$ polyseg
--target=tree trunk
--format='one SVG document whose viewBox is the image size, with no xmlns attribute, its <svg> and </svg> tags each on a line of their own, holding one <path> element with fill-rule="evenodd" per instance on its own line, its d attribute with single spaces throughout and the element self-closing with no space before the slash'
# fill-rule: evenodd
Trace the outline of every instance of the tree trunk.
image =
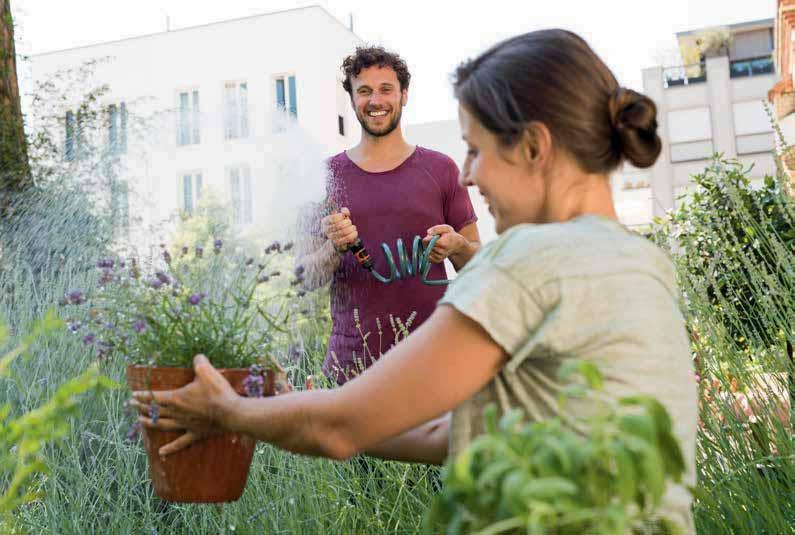
<svg viewBox="0 0 795 535">
<path fill-rule="evenodd" d="M 0 0 L 0 217 L 7 215 L 13 194 L 22 190 L 32 182 L 28 158 L 27 143 L 24 130 L 17 76 L 13 21 L 11 11 L 10 0 Z"/>
</svg>

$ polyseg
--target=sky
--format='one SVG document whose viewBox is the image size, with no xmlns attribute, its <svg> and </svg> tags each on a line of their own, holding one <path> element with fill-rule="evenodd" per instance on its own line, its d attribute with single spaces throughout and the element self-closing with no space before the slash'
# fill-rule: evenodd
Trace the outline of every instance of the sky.
<svg viewBox="0 0 795 535">
<path fill-rule="evenodd" d="M 485 2 L 438 0 L 381 2 L 358 0 L 299 1 L 283 0 L 67 0 L 11 0 L 17 27 L 17 53 L 29 55 L 165 31 L 167 23 L 174 29 L 308 5 L 320 5 L 347 25 L 352 14 L 355 33 L 368 43 L 381 44 L 398 52 L 407 60 L 412 76 L 409 103 L 403 118 L 409 124 L 457 118 L 457 105 L 452 96 L 450 74 L 461 61 L 510 36 L 538 29 L 556 27 L 572 30 L 582 35 L 613 70 L 622 85 L 642 90 L 641 69 L 658 64 L 676 48 L 675 33 L 712 26 L 775 17 L 775 0 L 489 0 Z M 310 47 L 323 45 L 306 36 L 296 36 Z"/>
</svg>

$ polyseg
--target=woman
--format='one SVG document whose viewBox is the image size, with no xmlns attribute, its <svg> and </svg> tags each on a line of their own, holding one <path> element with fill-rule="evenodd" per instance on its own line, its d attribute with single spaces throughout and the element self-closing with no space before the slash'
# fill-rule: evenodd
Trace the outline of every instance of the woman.
<svg viewBox="0 0 795 535">
<path fill-rule="evenodd" d="M 478 187 L 495 219 L 499 238 L 482 249 L 460 273 L 429 320 L 360 377 L 335 390 L 302 392 L 261 399 L 240 398 L 202 356 L 195 357 L 196 381 L 180 390 L 152 394 L 162 410 L 156 423 L 142 416 L 143 425 L 164 430 L 186 430 L 184 436 L 160 450 L 163 455 L 175 452 L 208 433 L 220 430 L 242 432 L 293 452 L 344 459 L 361 452 L 399 460 L 441 463 L 481 433 L 483 406 L 496 401 L 501 409 L 520 406 L 531 420 L 565 415 L 555 401 L 560 388 L 556 370 L 569 358 L 595 361 L 606 376 L 605 393 L 614 398 L 632 394 L 649 394 L 666 404 L 693 474 L 696 421 L 696 393 L 684 323 L 678 308 L 673 266 L 663 253 L 646 240 L 618 225 L 607 175 L 626 160 L 638 167 L 652 166 L 661 151 L 654 104 L 649 98 L 619 86 L 613 74 L 580 37 L 567 31 L 549 30 L 528 33 L 503 42 L 458 68 L 454 83 L 462 132 L 469 149 L 461 175 L 462 184 Z M 671 489 L 666 499 L 667 507 L 689 523 L 689 499 L 682 489 Z M 153 400 L 150 393 L 134 393 L 141 406 Z M 586 411 L 586 406 L 570 403 L 564 411 Z"/>
</svg>

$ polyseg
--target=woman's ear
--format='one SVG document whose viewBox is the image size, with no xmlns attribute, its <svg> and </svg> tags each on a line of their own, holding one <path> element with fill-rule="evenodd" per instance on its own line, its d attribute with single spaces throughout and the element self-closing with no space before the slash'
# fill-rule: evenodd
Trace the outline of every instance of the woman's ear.
<svg viewBox="0 0 795 535">
<path fill-rule="evenodd" d="M 550 131 L 543 123 L 537 122 L 531 122 L 524 131 L 520 141 L 522 154 L 526 162 L 531 166 L 543 165 L 549 159 L 552 146 L 552 140 Z"/>
</svg>

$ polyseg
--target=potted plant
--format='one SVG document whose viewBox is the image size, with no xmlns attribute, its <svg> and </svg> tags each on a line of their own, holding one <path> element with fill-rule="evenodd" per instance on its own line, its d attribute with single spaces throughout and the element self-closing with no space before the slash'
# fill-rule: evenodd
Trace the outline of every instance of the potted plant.
<svg viewBox="0 0 795 535">
<path fill-rule="evenodd" d="M 203 353 L 239 394 L 249 396 L 274 395 L 280 366 L 270 353 L 277 336 L 287 333 L 284 327 L 290 313 L 285 310 L 290 287 L 302 282 L 302 270 L 298 269 L 290 286 L 274 287 L 268 284 L 281 274 L 269 267 L 282 248 L 278 243 L 270 246 L 257 258 L 225 253 L 221 240 L 215 240 L 210 254 L 205 254 L 204 249 L 183 247 L 173 255 L 163 244 L 161 258 L 144 269 L 134 258 L 128 262 L 107 258 L 98 262 L 99 275 L 97 289 L 89 296 L 78 290 L 69 292 L 59 303 L 75 311 L 68 319 L 69 329 L 81 336 L 84 344 L 93 346 L 101 360 L 119 354 L 127 363 L 127 382 L 132 390 L 171 390 L 188 384 L 194 377 L 192 359 L 196 354 Z M 234 501 L 242 495 L 255 445 L 253 437 L 230 433 L 213 435 L 163 459 L 158 453 L 159 448 L 179 437 L 181 433 L 145 429 L 143 434 L 153 486 L 157 495 L 168 501 L 208 503 Z M 151 404 L 148 416 L 158 418 L 159 408 Z"/>
</svg>

